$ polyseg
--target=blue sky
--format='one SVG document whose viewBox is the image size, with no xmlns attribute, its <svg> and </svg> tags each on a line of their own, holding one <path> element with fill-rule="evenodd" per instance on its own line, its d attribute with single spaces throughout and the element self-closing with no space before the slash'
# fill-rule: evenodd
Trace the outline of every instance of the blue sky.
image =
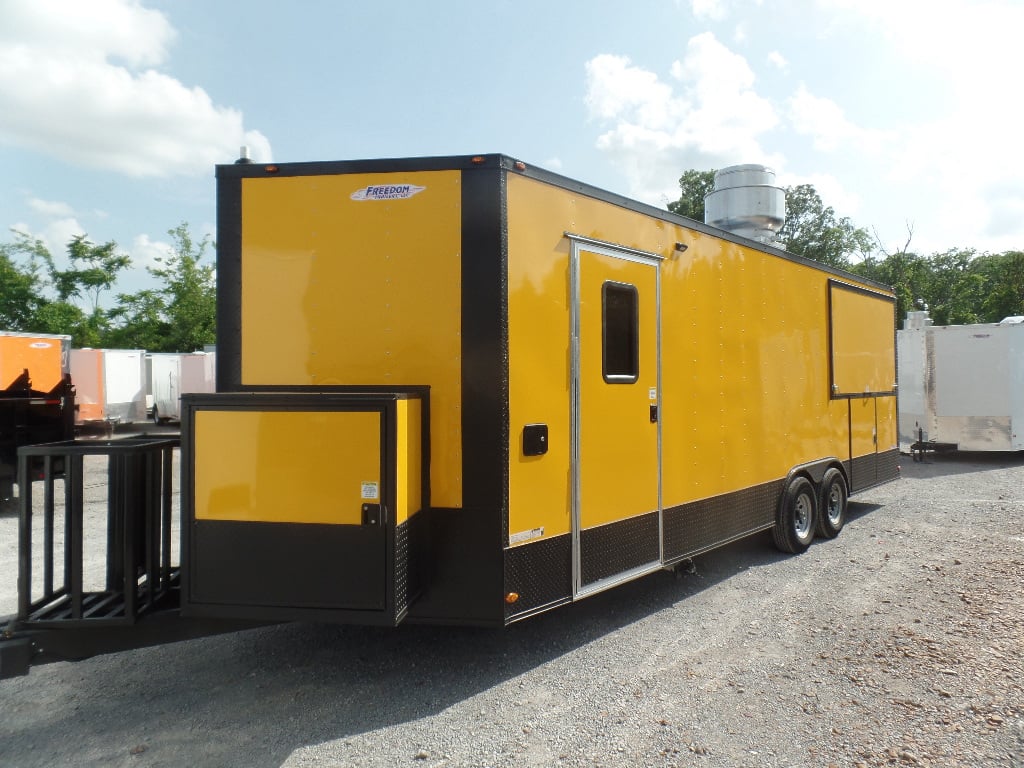
<svg viewBox="0 0 1024 768">
<path fill-rule="evenodd" d="M 925 253 L 966 246 L 993 252 L 1024 248 L 1024 154 L 1017 150 L 1023 107 L 1011 84 L 1020 72 L 1018 35 L 1024 27 L 1024 5 L 1016 0 L 977 1 L 845 0 L 654 0 L 608 1 L 496 0 L 235 2 L 202 0 L 0 0 L 0 241 L 10 241 L 12 227 L 43 239 L 56 255 L 74 234 L 86 233 L 94 242 L 116 241 L 136 262 L 118 289 L 132 291 L 145 284 L 144 266 L 168 244 L 167 230 L 186 220 L 197 235 L 215 230 L 214 164 L 233 161 L 245 143 L 258 161 L 278 162 L 500 152 L 660 207 L 677 197 L 681 171 L 760 161 L 774 168 L 782 185 L 810 182 L 838 213 L 876 232 L 886 250 L 901 247 L 913 230 L 912 249 Z"/>
</svg>

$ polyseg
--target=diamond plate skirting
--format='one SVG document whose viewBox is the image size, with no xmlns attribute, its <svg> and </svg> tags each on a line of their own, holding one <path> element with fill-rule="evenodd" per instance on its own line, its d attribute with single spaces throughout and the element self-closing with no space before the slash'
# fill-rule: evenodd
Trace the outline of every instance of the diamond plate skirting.
<svg viewBox="0 0 1024 768">
<path fill-rule="evenodd" d="M 703 552 L 724 543 L 772 526 L 785 480 L 776 480 L 768 483 L 671 508 L 665 510 L 665 562 L 668 563 Z"/>
<path fill-rule="evenodd" d="M 505 621 L 531 614 L 542 608 L 569 601 L 572 595 L 571 554 L 571 536 L 566 534 L 505 550 L 504 567 L 506 594 L 514 592 L 520 596 L 515 603 L 505 605 Z"/>
<path fill-rule="evenodd" d="M 851 492 L 854 493 L 879 484 L 893 480 L 899 477 L 899 454 L 897 449 L 858 457 L 851 462 L 852 483 Z"/>
<path fill-rule="evenodd" d="M 581 580 L 583 586 L 608 578 L 640 566 L 658 561 L 660 557 L 658 514 L 653 512 L 617 522 L 582 531 L 580 536 L 581 558 Z"/>
</svg>

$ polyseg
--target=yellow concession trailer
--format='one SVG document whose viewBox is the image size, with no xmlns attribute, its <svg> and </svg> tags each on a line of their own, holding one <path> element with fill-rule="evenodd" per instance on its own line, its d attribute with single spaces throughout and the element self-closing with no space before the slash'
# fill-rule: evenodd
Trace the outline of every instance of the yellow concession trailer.
<svg viewBox="0 0 1024 768">
<path fill-rule="evenodd" d="M 183 496 L 182 615 L 275 621 L 297 619 L 392 624 L 405 620 L 500 625 L 576 600 L 756 532 L 771 530 L 780 549 L 801 552 L 815 535 L 836 536 L 844 523 L 847 495 L 897 477 L 894 298 L 887 287 L 498 155 L 265 165 L 248 163 L 218 166 L 218 393 L 182 397 Z"/>
</svg>

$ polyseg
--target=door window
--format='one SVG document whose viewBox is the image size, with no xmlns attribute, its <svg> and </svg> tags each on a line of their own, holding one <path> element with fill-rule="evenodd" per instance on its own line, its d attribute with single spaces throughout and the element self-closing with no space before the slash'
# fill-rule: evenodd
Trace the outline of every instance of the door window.
<svg viewBox="0 0 1024 768">
<path fill-rule="evenodd" d="M 602 368 L 604 380 L 609 383 L 635 383 L 639 375 L 639 325 L 638 292 L 634 285 L 609 281 L 602 284 L 602 322 L 603 332 L 602 355 Z"/>
</svg>

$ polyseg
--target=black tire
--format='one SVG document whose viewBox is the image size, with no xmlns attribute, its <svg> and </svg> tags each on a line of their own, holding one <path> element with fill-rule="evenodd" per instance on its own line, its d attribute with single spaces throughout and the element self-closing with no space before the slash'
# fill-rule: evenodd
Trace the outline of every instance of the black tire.
<svg viewBox="0 0 1024 768">
<path fill-rule="evenodd" d="M 820 485 L 818 497 L 818 514 L 816 531 L 819 535 L 826 538 L 835 538 L 841 531 L 845 523 L 847 512 L 848 491 L 845 480 L 841 472 L 835 468 L 829 468 L 823 477 Z"/>
<path fill-rule="evenodd" d="M 817 517 L 817 496 L 813 484 L 805 477 L 799 476 L 791 480 L 785 490 L 781 499 L 775 525 L 772 530 L 775 546 L 782 551 L 795 554 L 805 551 L 813 540 Z"/>
</svg>

